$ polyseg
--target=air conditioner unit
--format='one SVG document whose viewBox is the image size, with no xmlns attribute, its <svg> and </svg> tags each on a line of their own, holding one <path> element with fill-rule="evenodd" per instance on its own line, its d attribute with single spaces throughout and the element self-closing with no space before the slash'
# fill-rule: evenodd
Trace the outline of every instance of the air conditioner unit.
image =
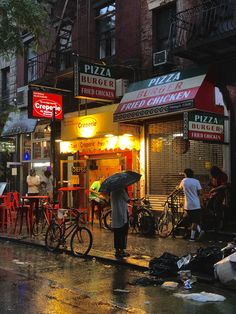
<svg viewBox="0 0 236 314">
<path fill-rule="evenodd" d="M 27 107 L 28 105 L 28 85 L 24 86 L 23 86 L 19 88 L 17 88 L 16 101 L 17 105 L 19 108 L 23 107 Z"/>
<path fill-rule="evenodd" d="M 125 79 L 117 79 L 116 82 L 116 97 L 118 98 L 123 96 L 127 90 L 129 84 L 129 80 Z"/>
<path fill-rule="evenodd" d="M 160 51 L 153 53 L 153 66 L 157 66 L 166 64 L 170 64 L 172 63 L 170 59 L 169 52 L 168 50 L 163 50 L 161 51 Z"/>
</svg>

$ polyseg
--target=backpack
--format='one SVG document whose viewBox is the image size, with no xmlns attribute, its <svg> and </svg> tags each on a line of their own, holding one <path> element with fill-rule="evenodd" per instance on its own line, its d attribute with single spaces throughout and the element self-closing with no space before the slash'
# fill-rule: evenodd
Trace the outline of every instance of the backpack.
<svg viewBox="0 0 236 314">
<path fill-rule="evenodd" d="M 142 216 L 140 219 L 139 226 L 139 230 L 142 235 L 149 236 L 153 236 L 155 233 L 155 221 L 154 217 L 150 215 L 151 216 Z"/>
</svg>

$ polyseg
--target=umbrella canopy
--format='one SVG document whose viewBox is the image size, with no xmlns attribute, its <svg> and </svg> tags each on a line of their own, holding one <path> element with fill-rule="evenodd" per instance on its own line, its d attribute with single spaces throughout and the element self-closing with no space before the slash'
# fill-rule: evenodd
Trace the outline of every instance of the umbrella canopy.
<svg viewBox="0 0 236 314">
<path fill-rule="evenodd" d="M 141 177 L 141 174 L 138 173 L 133 171 L 124 171 L 122 172 L 116 173 L 112 175 L 105 179 L 102 183 L 99 191 L 102 192 L 108 193 L 112 191 L 120 189 L 125 188 L 130 185 L 134 184 L 134 183 L 139 181 Z"/>
</svg>

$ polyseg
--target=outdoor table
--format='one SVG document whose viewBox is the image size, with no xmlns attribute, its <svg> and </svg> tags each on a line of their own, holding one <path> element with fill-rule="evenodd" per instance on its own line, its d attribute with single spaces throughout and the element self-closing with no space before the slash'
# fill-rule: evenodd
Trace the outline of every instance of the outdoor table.
<svg viewBox="0 0 236 314">
<path fill-rule="evenodd" d="M 64 192 L 69 192 L 69 207 L 73 207 L 71 206 L 72 200 L 71 202 L 72 198 L 72 191 L 77 191 L 85 189 L 84 187 L 80 187 L 76 186 L 78 187 L 62 187 L 57 190 L 60 192 L 61 192 L 60 202 L 60 206 L 62 206 L 62 200 Z"/>
<path fill-rule="evenodd" d="M 25 202 L 27 200 L 31 201 L 30 202 L 29 207 L 29 231 L 30 235 L 32 235 L 33 223 L 33 209 L 35 209 L 35 214 L 36 220 L 39 216 L 39 201 L 42 200 L 48 200 L 49 197 L 46 195 L 38 195 L 32 196 L 34 195 L 31 195 L 27 196 L 22 196 L 22 204 L 21 206 L 23 211 L 23 207 L 26 205 Z"/>
</svg>

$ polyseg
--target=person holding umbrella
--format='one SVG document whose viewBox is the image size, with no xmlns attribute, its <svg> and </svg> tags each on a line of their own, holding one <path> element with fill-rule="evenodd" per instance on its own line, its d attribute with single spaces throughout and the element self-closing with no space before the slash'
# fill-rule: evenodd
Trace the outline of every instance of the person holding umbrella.
<svg viewBox="0 0 236 314">
<path fill-rule="evenodd" d="M 118 258 L 128 257 L 129 253 L 126 252 L 128 232 L 129 225 L 128 222 L 128 207 L 129 197 L 127 191 L 128 190 L 124 188 L 120 188 L 120 189 L 112 191 L 110 195 L 111 199 L 112 216 L 112 226 L 114 234 L 114 240 L 115 256 Z"/>
<path fill-rule="evenodd" d="M 111 204 L 112 212 L 111 216 L 112 220 L 112 226 L 114 234 L 114 241 L 115 255 L 117 258 L 121 258 L 128 257 L 129 253 L 126 252 L 128 232 L 129 223 L 128 222 L 128 207 L 129 197 L 127 191 L 127 187 L 132 184 L 139 181 L 141 177 L 139 173 L 132 171 L 127 170 L 122 172 L 116 173 L 110 176 L 103 181 L 99 190 L 101 192 L 106 193 L 110 193 Z"/>
</svg>

